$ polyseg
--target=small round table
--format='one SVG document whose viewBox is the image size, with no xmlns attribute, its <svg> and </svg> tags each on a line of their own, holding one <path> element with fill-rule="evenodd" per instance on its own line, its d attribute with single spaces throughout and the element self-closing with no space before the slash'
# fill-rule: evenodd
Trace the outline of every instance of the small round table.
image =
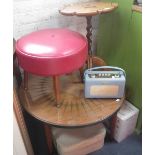
<svg viewBox="0 0 155 155">
<path fill-rule="evenodd" d="M 78 71 L 77 73 L 66 76 L 61 77 L 60 81 L 61 83 L 61 105 L 58 109 L 55 105 L 55 96 L 52 87 L 51 77 L 42 77 L 34 75 L 29 76 L 28 90 L 24 90 L 23 82 L 19 90 L 19 96 L 22 102 L 21 103 L 25 110 L 32 116 L 43 123 L 44 123 L 45 134 L 49 152 L 52 154 L 53 143 L 52 139 L 51 130 L 51 126 L 64 127 L 71 128 L 76 127 L 80 127 L 97 124 L 104 121 L 115 114 L 120 108 L 123 105 L 124 97 L 120 99 L 84 99 L 84 85 L 81 81 L 80 75 Z"/>
<path fill-rule="evenodd" d="M 51 79 L 52 78 L 35 76 L 34 75 L 29 77 L 29 87 L 28 91 L 24 90 L 22 86 L 20 89 L 20 96 L 22 99 L 22 103 L 24 107 L 27 111 L 29 113 L 34 117 L 39 120 L 50 125 L 61 127 L 79 127 L 83 126 L 92 125 L 103 121 L 111 116 L 118 111 L 121 106 L 123 102 L 124 98 L 118 99 L 86 99 L 84 96 L 84 84 L 80 81 L 80 76 L 77 75 L 79 72 L 74 73 L 74 74 L 66 76 L 61 76 L 60 80 L 61 84 L 61 103 L 59 109 L 55 105 L 55 96 L 52 89 L 51 84 L 52 86 Z"/>
<path fill-rule="evenodd" d="M 92 51 L 91 47 L 92 41 L 91 39 L 92 35 L 92 25 L 91 21 L 92 17 L 93 16 L 101 14 L 108 13 L 114 10 L 118 7 L 118 5 L 117 3 L 103 2 L 87 2 L 85 3 L 81 3 L 73 4 L 66 6 L 58 11 L 63 15 L 70 16 L 75 16 L 73 15 L 79 16 L 86 17 L 87 23 L 87 28 L 86 26 L 87 33 L 86 35 L 88 42 L 89 57 L 88 60 L 88 68 L 90 68 L 94 65 L 92 64 L 97 61 L 98 63 L 103 65 L 106 63 L 103 60 L 97 57 L 94 57 Z M 99 61 L 101 62 L 98 62 Z"/>
</svg>

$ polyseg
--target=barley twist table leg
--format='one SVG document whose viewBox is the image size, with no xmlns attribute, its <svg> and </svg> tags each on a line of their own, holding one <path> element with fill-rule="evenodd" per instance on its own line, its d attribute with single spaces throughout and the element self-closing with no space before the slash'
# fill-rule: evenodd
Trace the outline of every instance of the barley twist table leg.
<svg viewBox="0 0 155 155">
<path fill-rule="evenodd" d="M 91 40 L 92 34 L 92 23 L 91 22 L 92 16 L 88 16 L 86 17 L 87 23 L 87 27 L 86 28 L 87 32 L 86 36 L 88 41 L 88 50 L 89 54 L 88 59 L 88 68 L 91 68 L 92 66 L 92 56 L 93 56 L 91 47 L 92 43 L 92 38 Z"/>
</svg>

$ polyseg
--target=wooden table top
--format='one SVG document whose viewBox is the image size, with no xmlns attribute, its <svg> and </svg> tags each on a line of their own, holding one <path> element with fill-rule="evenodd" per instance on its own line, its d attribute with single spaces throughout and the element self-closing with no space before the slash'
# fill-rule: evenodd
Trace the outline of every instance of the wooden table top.
<svg viewBox="0 0 155 155">
<path fill-rule="evenodd" d="M 37 119 L 45 123 L 56 126 L 63 127 L 76 127 L 90 125 L 103 121 L 111 116 L 118 111 L 122 104 L 125 98 L 119 99 L 84 99 L 84 84 L 80 82 L 78 77 L 74 75 L 68 75 L 60 78 L 61 85 L 61 105 L 58 109 L 55 105 L 55 98 L 53 94 L 52 85 L 52 77 L 43 77 L 33 76 L 29 77 L 29 90 L 27 91 L 24 90 L 23 87 L 20 88 L 19 93 L 23 105 L 27 112 Z"/>
<path fill-rule="evenodd" d="M 117 3 L 107 2 L 83 2 L 85 3 L 70 4 L 72 5 L 65 6 L 61 9 L 59 11 L 61 14 L 71 16 L 75 15 L 80 16 L 94 16 L 96 15 L 110 12 L 114 10 L 118 7 L 118 4 Z"/>
</svg>

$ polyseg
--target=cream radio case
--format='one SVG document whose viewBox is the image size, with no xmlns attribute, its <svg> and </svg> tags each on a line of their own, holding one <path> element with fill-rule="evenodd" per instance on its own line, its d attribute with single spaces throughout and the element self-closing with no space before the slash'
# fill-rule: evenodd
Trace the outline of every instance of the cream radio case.
<svg viewBox="0 0 155 155">
<path fill-rule="evenodd" d="M 126 79 L 126 75 L 124 70 L 120 68 L 111 66 L 102 66 L 100 67 L 96 67 L 89 69 L 86 70 L 84 74 L 85 88 L 85 98 L 119 98 L 123 97 L 124 93 Z M 107 70 L 102 70 L 105 69 Z"/>
</svg>

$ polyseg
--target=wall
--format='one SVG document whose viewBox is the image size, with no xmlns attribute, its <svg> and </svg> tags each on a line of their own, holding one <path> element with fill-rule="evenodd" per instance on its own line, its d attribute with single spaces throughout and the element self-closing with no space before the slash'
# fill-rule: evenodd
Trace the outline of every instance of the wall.
<svg viewBox="0 0 155 155">
<path fill-rule="evenodd" d="M 13 141 L 13 154 L 16 155 L 27 155 L 26 149 L 24 144 L 22 136 L 19 128 L 15 114 L 13 116 L 13 138 L 14 136 Z"/>
<path fill-rule="evenodd" d="M 137 126 L 137 130 L 141 128 L 141 119 L 142 97 L 142 14 L 137 12 L 132 12 L 132 8 L 133 0 L 105 0 L 108 1 L 117 2 L 119 5 L 118 9 L 113 12 L 109 14 L 102 15 L 100 16 L 99 27 L 97 38 L 97 54 L 101 57 L 110 65 L 118 66 L 123 68 L 126 70 L 127 76 L 127 99 L 137 107 L 140 109 L 140 113 L 138 122 Z"/>
<path fill-rule="evenodd" d="M 94 0 L 14 0 L 14 39 L 18 39 L 24 35 L 36 30 L 45 28 L 66 27 L 79 32 L 85 35 L 86 33 L 86 19 L 83 17 L 64 16 L 59 13 L 58 10 L 65 5 L 73 3 L 77 3 L 91 1 L 96 1 Z M 93 17 L 92 21 L 93 25 L 93 45 L 95 51 L 96 43 L 96 34 L 98 27 L 98 16 L 94 17 Z"/>
</svg>

